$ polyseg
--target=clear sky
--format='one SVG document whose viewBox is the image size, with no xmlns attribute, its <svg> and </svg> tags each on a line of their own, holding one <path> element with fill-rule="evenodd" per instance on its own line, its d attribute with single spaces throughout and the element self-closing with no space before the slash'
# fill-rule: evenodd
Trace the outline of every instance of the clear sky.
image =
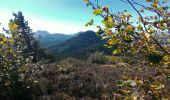
<svg viewBox="0 0 170 100">
<path fill-rule="evenodd" d="M 40 30 L 44 30 L 48 31 L 52 33 L 63 33 L 65 34 L 74 33 L 91 29 L 94 30 L 94 27 L 88 27 L 88 28 L 84 26 L 86 22 L 93 18 L 97 18 L 92 15 L 92 9 L 84 4 L 83 0 L 0 0 L 0 23 L 2 23 L 1 27 L 2 26 L 7 27 L 9 20 L 13 17 L 11 12 L 15 12 L 22 11 L 24 15 L 26 20 L 28 20 L 29 24 L 29 25 L 33 30 L 34 31 Z M 102 4 L 112 6 L 114 12 L 115 11 L 121 11 L 127 9 L 131 10 L 129 5 L 123 3 L 118 0 L 99 0 L 101 5 Z M 140 1 L 142 0 L 137 0 Z"/>
<path fill-rule="evenodd" d="M 28 20 L 30 26 L 34 31 L 39 30 L 46 30 L 52 33 L 67 33 L 65 34 L 71 33 L 75 33 L 75 32 L 87 30 L 84 26 L 85 22 L 89 20 L 91 14 L 86 6 L 84 5 L 83 0 L 0 0 L 0 22 L 3 24 L 0 26 L 4 26 L 7 27 L 9 19 L 13 17 L 11 12 L 15 12 L 22 11 L 24 15 L 26 20 Z"/>
</svg>

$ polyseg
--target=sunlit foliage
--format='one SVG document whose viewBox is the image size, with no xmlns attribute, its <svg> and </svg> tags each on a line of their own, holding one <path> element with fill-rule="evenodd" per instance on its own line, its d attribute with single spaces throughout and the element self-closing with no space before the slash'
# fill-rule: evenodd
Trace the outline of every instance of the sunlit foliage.
<svg viewBox="0 0 170 100">
<path fill-rule="evenodd" d="M 137 71 L 143 70 L 143 67 L 158 67 L 160 70 L 160 75 L 161 79 L 155 79 L 157 80 L 149 79 L 145 79 L 141 77 L 130 76 L 125 73 L 125 77 L 118 85 L 121 87 L 127 87 L 122 89 L 118 94 L 122 94 L 124 99 L 132 99 L 137 100 L 137 98 L 145 98 L 147 97 L 151 99 L 157 100 L 162 99 L 166 99 L 167 95 L 164 91 L 166 77 L 170 76 L 170 47 L 170 43 L 168 43 L 170 36 L 169 31 L 170 33 L 170 19 L 169 0 L 143 0 L 143 5 L 135 0 L 119 0 L 126 4 L 131 6 L 138 15 L 137 22 L 131 19 L 135 17 L 127 10 L 113 13 L 110 7 L 106 5 L 99 5 L 99 0 L 83 0 L 87 6 L 91 6 L 93 10 L 93 15 L 102 17 L 101 25 L 96 25 L 98 30 L 96 34 L 106 40 L 107 40 L 106 46 L 110 48 L 114 48 L 113 53 L 114 54 L 134 57 L 135 61 L 135 66 L 137 67 Z M 86 24 L 86 26 L 95 25 L 93 20 L 92 20 Z M 145 12 L 151 12 L 151 15 L 146 16 Z M 166 36 L 166 39 L 161 38 Z M 161 42 L 164 41 L 166 41 L 166 43 Z M 138 90 L 137 88 L 143 88 Z M 114 0 L 113 1 L 114 6 Z"/>
<path fill-rule="evenodd" d="M 26 57 L 23 52 L 24 52 L 26 45 L 23 41 L 21 30 L 17 22 L 11 20 L 9 23 L 9 30 L 6 30 L 4 33 L 0 33 L 0 99 L 3 100 L 17 100 L 23 98 L 21 99 L 29 100 L 32 98 L 31 95 L 31 89 L 33 84 L 33 80 L 31 78 L 31 72 L 27 67 L 32 61 L 33 56 L 28 56 Z M 7 35 L 4 35 L 5 34 Z"/>
</svg>

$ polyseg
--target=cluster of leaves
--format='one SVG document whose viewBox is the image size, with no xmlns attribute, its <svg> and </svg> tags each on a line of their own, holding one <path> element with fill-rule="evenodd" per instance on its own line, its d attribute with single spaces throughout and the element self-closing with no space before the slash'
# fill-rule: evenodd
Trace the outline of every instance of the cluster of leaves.
<svg viewBox="0 0 170 100">
<path fill-rule="evenodd" d="M 101 36 L 108 41 L 107 44 L 108 47 L 113 47 L 116 49 L 112 52 L 115 53 L 130 52 L 134 54 L 141 52 L 142 53 L 146 55 L 152 63 L 158 63 L 162 60 L 163 56 L 165 56 L 169 55 L 169 51 L 159 43 L 160 42 L 155 39 L 155 36 L 159 33 L 166 34 L 164 35 L 168 36 L 169 26 L 169 14 L 170 14 L 167 6 L 164 1 L 162 5 L 158 6 L 159 3 L 160 5 L 160 1 L 155 0 L 153 1 L 149 1 L 147 2 L 151 2 L 152 7 L 147 7 L 140 5 L 136 2 L 134 0 L 130 1 L 128 0 L 127 3 L 131 3 L 134 8 L 134 5 L 138 5 L 143 7 L 142 9 L 138 11 L 140 16 L 138 22 L 134 23 L 131 19 L 132 19 L 132 15 L 128 12 L 126 10 L 122 12 L 120 12 L 113 14 L 109 8 L 108 6 L 100 6 L 96 5 L 90 1 L 89 0 L 85 0 L 86 4 L 88 5 L 92 5 L 94 10 L 94 15 L 99 16 L 100 16 L 104 19 L 102 21 L 103 27 L 99 26 L 96 27 L 100 30 L 95 33 Z M 152 12 L 156 12 L 158 15 L 147 16 L 143 17 L 140 13 L 145 12 L 143 11 L 148 10 Z M 94 20 L 92 20 L 86 24 L 86 26 L 91 25 L 93 25 Z M 158 57 L 161 59 L 157 61 L 153 58 Z"/>
<path fill-rule="evenodd" d="M 167 0 L 147 0 L 143 1 L 144 5 L 134 0 L 120 0 L 123 2 L 130 5 L 138 14 L 139 15 L 138 20 L 134 22 L 131 18 L 134 18 L 132 14 L 126 10 L 121 12 L 113 13 L 109 6 L 100 6 L 98 0 L 84 0 L 84 1 L 87 5 L 88 6 L 92 6 L 93 10 L 93 14 L 96 16 L 101 16 L 102 20 L 102 25 L 97 25 L 98 30 L 96 33 L 97 35 L 102 37 L 102 38 L 107 40 L 107 42 L 106 46 L 110 48 L 114 48 L 113 53 L 113 54 L 117 54 L 122 55 L 127 54 L 132 56 L 137 57 L 136 62 L 142 57 L 143 59 L 142 60 L 147 62 L 147 64 L 142 67 L 149 66 L 163 66 L 166 68 L 160 68 L 161 70 L 166 70 L 166 75 L 165 74 L 163 75 L 168 76 L 170 73 L 169 67 L 170 65 L 170 57 L 169 44 L 164 44 L 166 45 L 161 44 L 158 38 L 159 37 L 161 37 L 160 33 L 164 35 L 164 37 L 169 38 L 170 26 L 170 20 L 169 1 Z M 153 85 L 151 87 L 149 84 L 150 90 L 151 90 L 163 86 L 161 82 L 157 82 L 153 81 L 155 82 L 149 83 Z M 134 80 L 130 79 L 126 79 L 123 83 L 123 84 L 131 82 L 136 84 Z M 92 20 L 86 24 L 86 26 L 93 25 L 94 25 Z M 152 91 L 150 92 L 154 94 L 154 95 L 158 95 L 160 96 L 157 97 L 162 99 L 164 97 L 161 97 L 160 94 L 156 94 Z M 149 12 L 152 14 L 149 16 L 143 16 L 147 13 L 144 12 Z M 149 79 L 145 81 L 150 81 Z M 127 81 L 127 80 L 131 80 L 132 81 Z M 162 41 L 166 41 L 168 40 L 164 40 Z M 163 73 L 163 71 L 162 72 L 161 76 Z M 156 85 L 153 84 L 155 83 Z"/>
</svg>

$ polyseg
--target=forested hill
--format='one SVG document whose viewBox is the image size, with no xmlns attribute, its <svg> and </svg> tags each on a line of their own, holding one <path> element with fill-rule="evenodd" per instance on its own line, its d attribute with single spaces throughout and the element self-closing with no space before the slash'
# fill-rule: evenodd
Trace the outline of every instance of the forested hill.
<svg viewBox="0 0 170 100">
<path fill-rule="evenodd" d="M 94 51 L 99 51 L 103 52 L 102 51 L 106 54 L 111 53 L 111 50 L 110 50 L 103 46 L 105 42 L 105 41 L 100 38 L 101 37 L 96 36 L 95 32 L 91 31 L 87 31 L 85 32 L 81 32 L 77 34 L 77 35 L 72 38 L 71 38 L 60 44 L 54 45 L 49 48 L 54 54 L 61 55 L 64 57 L 70 57 L 83 58 L 87 58 L 90 54 L 96 52 Z"/>
</svg>

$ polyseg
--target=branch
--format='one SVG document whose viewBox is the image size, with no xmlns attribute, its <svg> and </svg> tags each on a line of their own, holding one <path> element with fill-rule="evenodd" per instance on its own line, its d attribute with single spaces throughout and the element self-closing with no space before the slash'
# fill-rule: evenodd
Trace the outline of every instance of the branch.
<svg viewBox="0 0 170 100">
<path fill-rule="evenodd" d="M 151 38 L 160 48 L 161 49 L 165 52 L 164 53 L 168 54 L 170 53 L 163 48 L 163 47 L 154 37 L 150 36 Z M 129 0 L 127 0 L 128 2 L 137 13 L 138 13 L 142 20 L 143 23 L 144 21 L 143 16 L 141 14 L 135 7 Z M 148 34 L 148 31 L 144 23 L 143 24 L 145 29 Z"/>
<path fill-rule="evenodd" d="M 145 9 L 147 10 L 147 6 L 145 6 L 136 2 L 135 0 L 131 0 L 134 1 L 130 3 L 140 6 Z M 151 11 L 154 12 L 159 16 L 163 18 L 162 19 L 166 20 L 165 19 L 165 17 L 163 16 L 158 12 L 154 10 Z M 129 3 L 129 2 L 122 0 L 121 1 L 125 3 Z M 158 10 L 158 9 L 157 8 L 157 10 Z"/>
<path fill-rule="evenodd" d="M 91 5 L 92 6 L 94 10 L 98 8 L 99 8 L 98 1 L 98 0 L 97 1 L 97 5 L 93 4 L 90 0 L 87 1 L 89 1 L 89 5 Z M 103 18 L 106 18 L 101 14 L 99 15 Z M 96 6 L 96 7 L 95 8 L 95 6 Z"/>
</svg>

